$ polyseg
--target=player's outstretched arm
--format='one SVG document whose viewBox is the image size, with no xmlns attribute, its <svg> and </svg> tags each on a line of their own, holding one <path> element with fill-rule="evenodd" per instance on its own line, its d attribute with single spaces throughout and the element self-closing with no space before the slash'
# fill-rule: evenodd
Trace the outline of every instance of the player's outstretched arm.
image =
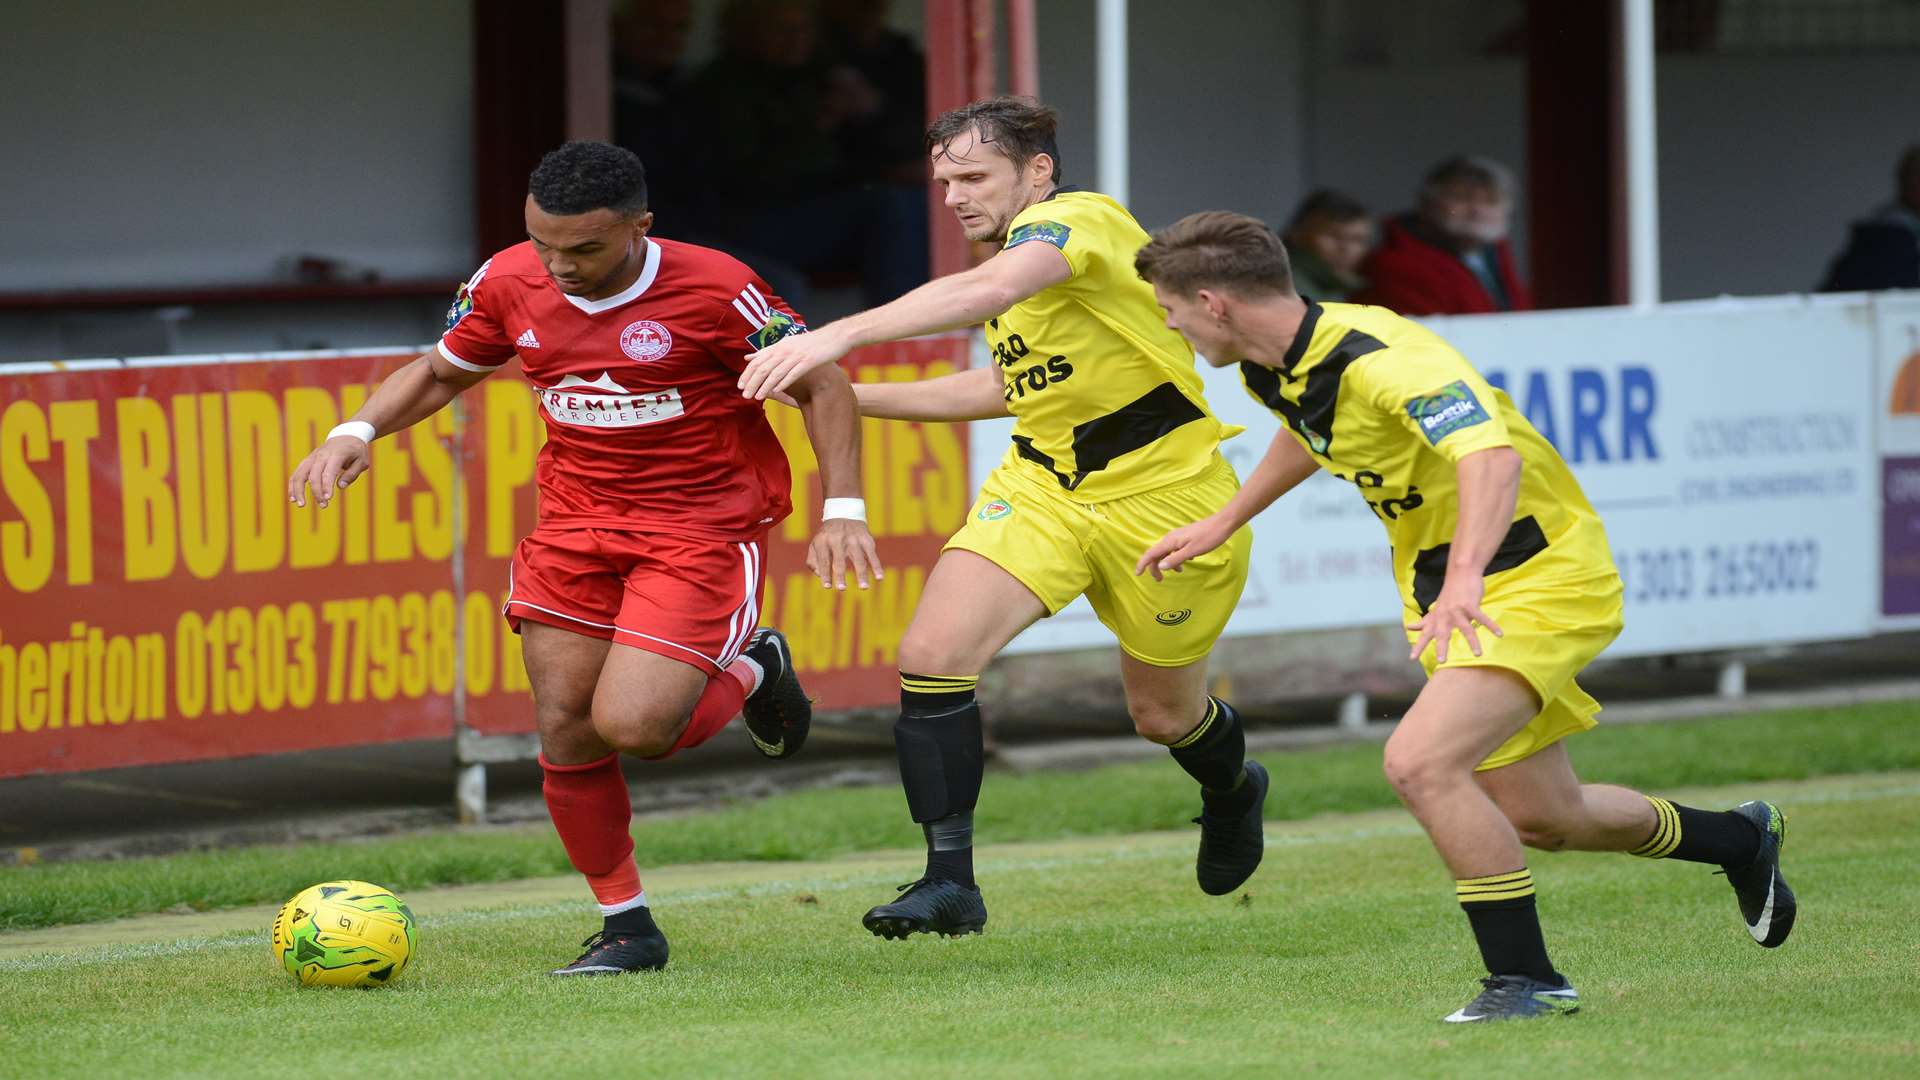
<svg viewBox="0 0 1920 1080">
<path fill-rule="evenodd" d="M 1320 466 L 1293 437 L 1284 430 L 1277 433 L 1262 460 L 1232 498 L 1211 516 L 1171 531 L 1149 548 L 1136 563 L 1136 575 L 1150 572 L 1156 580 L 1161 580 L 1164 572 L 1178 572 L 1184 562 L 1216 549 L 1261 511 L 1316 472 Z"/>
<path fill-rule="evenodd" d="M 445 407 L 460 393 L 486 377 L 487 372 L 472 372 L 450 365 L 435 348 L 412 361 L 386 378 L 350 420 L 335 429 L 325 443 L 305 457 L 294 469 L 289 480 L 288 495 L 291 503 L 304 507 L 309 486 L 320 508 L 328 507 L 335 492 L 346 487 L 369 467 L 371 439 L 401 431 Z"/>
<path fill-rule="evenodd" d="M 1005 399 L 1004 380 L 997 368 L 991 366 L 963 371 L 925 380 L 901 383 L 864 383 L 853 386 L 862 415 L 887 419 L 939 422 L 952 422 L 994 418 L 1009 415 Z"/>
<path fill-rule="evenodd" d="M 1436 642 L 1436 660 L 1445 663 L 1454 632 L 1459 631 L 1476 657 L 1483 653 L 1474 625 L 1478 624 L 1497 637 L 1504 635 L 1499 626 L 1481 610 L 1486 569 L 1512 525 L 1517 504 L 1523 460 L 1512 446 L 1494 446 L 1464 455 L 1456 463 L 1459 510 L 1442 588 L 1425 615 L 1406 629 L 1419 632 L 1410 655 L 1416 660 L 1429 642 Z"/>
<path fill-rule="evenodd" d="M 853 392 L 844 371 L 829 365 L 809 373 L 795 384 L 790 394 L 801 412 L 819 467 L 825 504 L 822 523 L 809 545 L 807 563 L 826 587 L 845 589 L 849 571 L 863 590 L 884 576 L 875 543 L 866 524 L 860 486 L 861 421 Z"/>
<path fill-rule="evenodd" d="M 744 396 L 762 400 L 791 386 L 798 378 L 821 365 L 835 363 L 854 348 L 973 325 L 999 315 L 1043 289 L 1070 279 L 1073 269 L 1059 249 L 1043 243 L 1028 243 L 1005 249 L 975 268 L 933 280 L 886 304 L 825 325 L 806 334 L 789 336 L 750 356 L 738 382 Z"/>
</svg>

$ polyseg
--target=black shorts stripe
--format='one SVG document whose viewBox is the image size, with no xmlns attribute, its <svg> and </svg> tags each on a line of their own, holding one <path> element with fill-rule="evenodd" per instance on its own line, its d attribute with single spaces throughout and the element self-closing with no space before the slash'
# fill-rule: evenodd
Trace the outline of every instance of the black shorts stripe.
<svg viewBox="0 0 1920 1080">
<path fill-rule="evenodd" d="M 1489 575 L 1520 566 L 1547 548 L 1548 542 L 1536 518 L 1529 515 L 1514 522 L 1484 572 Z M 1443 588 L 1451 543 L 1420 551 L 1414 561 L 1414 598 L 1420 613 L 1425 615 Z"/>
</svg>

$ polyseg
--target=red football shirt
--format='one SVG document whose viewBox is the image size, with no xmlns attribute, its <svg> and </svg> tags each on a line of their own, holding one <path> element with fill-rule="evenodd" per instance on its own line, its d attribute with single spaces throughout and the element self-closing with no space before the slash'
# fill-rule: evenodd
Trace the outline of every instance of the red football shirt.
<svg viewBox="0 0 1920 1080">
<path fill-rule="evenodd" d="M 748 354 L 805 326 L 750 268 L 722 252 L 674 241 L 649 239 L 642 272 L 633 285 L 615 296 L 593 301 L 566 294 L 552 281 L 529 242 L 496 253 L 457 293 L 438 350 L 450 363 L 471 371 L 491 371 L 520 355 L 524 373 L 536 388 L 548 433 L 536 473 L 542 524 L 686 533 L 730 541 L 755 536 L 790 512 L 790 476 L 786 455 L 769 426 L 762 404 L 741 398 L 735 379 Z"/>
</svg>

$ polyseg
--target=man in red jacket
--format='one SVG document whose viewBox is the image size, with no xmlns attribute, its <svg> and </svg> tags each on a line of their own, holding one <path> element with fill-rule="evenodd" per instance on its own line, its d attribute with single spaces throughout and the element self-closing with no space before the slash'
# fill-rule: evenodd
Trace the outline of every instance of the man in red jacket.
<svg viewBox="0 0 1920 1080">
<path fill-rule="evenodd" d="M 1532 309 L 1531 296 L 1515 272 L 1507 239 L 1513 206 L 1511 174 L 1501 165 L 1484 157 L 1460 156 L 1443 161 L 1425 177 L 1416 210 L 1385 221 L 1381 242 L 1362 269 L 1372 284 L 1352 298 L 1354 302 L 1381 305 L 1403 315 L 1490 313 Z"/>
</svg>

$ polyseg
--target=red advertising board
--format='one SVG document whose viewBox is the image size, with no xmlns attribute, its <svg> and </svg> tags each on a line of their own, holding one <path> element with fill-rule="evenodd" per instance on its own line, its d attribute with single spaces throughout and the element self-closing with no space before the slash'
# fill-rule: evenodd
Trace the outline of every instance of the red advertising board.
<svg viewBox="0 0 1920 1080">
<path fill-rule="evenodd" d="M 531 388 L 513 372 L 490 378 L 441 415 L 375 445 L 373 468 L 326 511 L 289 506 L 284 491 L 289 468 L 411 353 L 150 362 L 0 376 L 0 776 L 213 758 L 451 735 L 457 714 L 481 733 L 529 732 L 533 717 L 517 641 L 498 614 L 512 547 L 534 522 L 533 464 L 544 433 Z M 797 412 L 774 406 L 769 414 L 793 462 L 795 513 L 773 533 L 763 622 L 787 629 L 810 688 L 828 709 L 883 704 L 894 696 L 894 650 L 940 544 L 966 511 L 968 478 L 962 429 L 867 421 L 864 467 L 871 522 L 889 574 L 870 592 L 825 590 L 805 570 L 802 556 L 821 504 L 817 471 Z M 965 365 L 965 339 L 948 337 L 871 349 L 849 361 L 857 380 L 930 378 Z"/>
</svg>

